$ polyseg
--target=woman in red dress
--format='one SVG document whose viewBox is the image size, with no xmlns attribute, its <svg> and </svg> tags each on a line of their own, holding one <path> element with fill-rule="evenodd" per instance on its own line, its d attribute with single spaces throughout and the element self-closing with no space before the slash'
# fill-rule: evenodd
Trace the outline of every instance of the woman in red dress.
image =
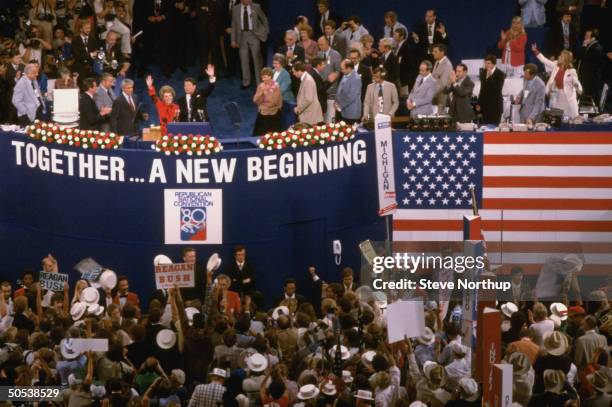
<svg viewBox="0 0 612 407">
<path fill-rule="evenodd" d="M 155 88 L 153 84 L 153 78 L 149 75 L 146 79 L 149 95 L 157 108 L 161 129 L 161 134 L 164 135 L 167 133 L 167 124 L 176 120 L 180 111 L 179 107 L 173 100 L 175 96 L 175 92 L 172 87 L 166 85 L 161 88 L 159 93 L 159 97 L 157 96 Z"/>
</svg>

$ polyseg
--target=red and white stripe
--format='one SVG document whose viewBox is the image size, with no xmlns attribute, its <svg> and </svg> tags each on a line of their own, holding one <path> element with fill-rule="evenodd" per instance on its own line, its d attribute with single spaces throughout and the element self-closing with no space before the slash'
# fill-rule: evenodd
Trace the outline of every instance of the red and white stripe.
<svg viewBox="0 0 612 407">
<path fill-rule="evenodd" d="M 603 274 L 612 271 L 612 133 L 484 133 L 483 177 L 482 224 L 491 263 L 503 263 L 505 270 L 519 264 L 529 272 L 538 272 L 541 265 L 551 255 L 560 256 L 570 253 L 582 254 L 585 258 L 584 273 Z M 439 247 L 432 242 L 460 242 L 462 238 L 462 216 L 471 214 L 471 210 L 409 210 L 397 210 L 393 218 L 395 250 L 400 251 L 439 253 Z"/>
</svg>

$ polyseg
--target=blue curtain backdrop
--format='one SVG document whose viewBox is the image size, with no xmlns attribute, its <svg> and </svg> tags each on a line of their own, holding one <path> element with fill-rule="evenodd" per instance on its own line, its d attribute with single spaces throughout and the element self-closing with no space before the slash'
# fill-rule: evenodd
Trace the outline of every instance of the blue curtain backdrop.
<svg viewBox="0 0 612 407">
<path fill-rule="evenodd" d="M 219 252 L 224 262 L 230 261 L 232 248 L 238 244 L 246 245 L 249 259 L 257 266 L 257 286 L 270 299 L 279 295 L 285 278 L 295 277 L 303 290 L 307 289 L 307 266 L 316 265 L 324 279 L 338 282 L 340 267 L 335 265 L 332 247 L 332 240 L 341 239 L 344 251 L 341 265 L 360 269 L 359 242 L 366 239 L 384 240 L 384 220 L 377 216 L 378 202 L 373 137 L 370 133 L 361 137 L 367 144 L 367 163 L 320 174 L 270 181 L 246 182 L 246 157 L 269 155 L 275 153 L 258 150 L 227 151 L 216 157 L 237 157 L 237 166 L 233 182 L 229 184 L 174 184 L 174 159 L 149 150 L 116 150 L 107 154 L 122 157 L 126 164 L 126 177 L 147 177 L 153 159 L 162 158 L 169 184 L 159 184 L 99 181 L 53 174 L 15 164 L 15 153 L 11 140 L 29 141 L 25 136 L 12 133 L 0 133 L 0 266 L 0 277 L 15 281 L 25 268 L 39 270 L 39 260 L 50 252 L 58 259 L 61 271 L 68 272 L 80 259 L 90 256 L 106 267 L 129 276 L 133 290 L 145 296 L 154 290 L 152 258 L 161 252 L 180 262 L 182 248 L 190 245 L 164 245 L 164 188 L 192 189 L 221 188 L 223 192 L 223 245 L 195 245 L 200 260 L 205 260 L 214 252 Z M 71 282 L 77 277 L 72 273 Z"/>
<path fill-rule="evenodd" d="M 515 0 L 430 0 L 426 1 L 406 0 L 330 0 L 332 9 L 344 19 L 353 14 L 360 16 L 365 27 L 377 38 L 382 37 L 384 22 L 384 12 L 391 10 L 397 11 L 400 21 L 411 30 L 415 30 L 415 25 L 423 21 L 425 11 L 430 8 L 438 10 L 438 19 L 446 24 L 450 36 L 452 60 L 483 58 L 487 52 L 495 51 L 501 28 L 507 29 L 517 9 Z M 295 17 L 300 14 L 306 15 L 313 25 L 317 23 L 313 21 L 316 10 L 316 0 L 268 0 L 268 13 L 271 30 L 271 40 L 275 43 L 282 39 L 283 31 L 294 27 Z"/>
</svg>

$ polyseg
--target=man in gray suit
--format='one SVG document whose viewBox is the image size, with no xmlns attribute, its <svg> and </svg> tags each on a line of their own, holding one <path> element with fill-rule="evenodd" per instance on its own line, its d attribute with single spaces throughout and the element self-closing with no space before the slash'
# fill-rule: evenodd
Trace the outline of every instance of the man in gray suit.
<svg viewBox="0 0 612 407">
<path fill-rule="evenodd" d="M 341 69 L 343 76 L 337 89 L 335 107 L 341 119 L 348 124 L 353 124 L 359 121 L 362 116 L 362 111 L 361 90 L 362 86 L 361 79 L 354 69 L 354 64 L 350 59 L 345 59 L 341 64 Z"/>
<path fill-rule="evenodd" d="M 34 122 L 37 118 L 40 119 L 45 109 L 44 101 L 41 90 L 36 79 L 40 68 L 35 64 L 27 64 L 24 70 L 24 73 L 15 85 L 12 98 L 12 102 L 16 109 L 19 125 L 24 127 Z"/>
<path fill-rule="evenodd" d="M 430 61 L 424 60 L 419 67 L 419 74 L 415 82 L 415 84 L 407 100 L 407 107 L 410 112 L 410 117 L 416 117 L 419 115 L 433 115 L 433 108 L 432 101 L 438 89 L 438 84 L 431 74 L 432 65 Z"/>
<path fill-rule="evenodd" d="M 373 122 L 377 114 L 381 113 L 393 117 L 399 106 L 399 100 L 397 88 L 394 84 L 385 80 L 386 73 L 384 69 L 379 67 L 373 70 L 373 83 L 369 84 L 366 91 L 366 95 L 364 101 L 364 110 L 362 122 Z"/>
<path fill-rule="evenodd" d="M 113 85 L 115 80 L 113 76 L 109 73 L 103 73 L 100 78 L 100 84 L 97 88 L 93 96 L 93 99 L 98 109 L 101 110 L 106 107 L 112 107 L 113 102 L 116 97 L 116 95 L 113 89 Z M 100 130 L 106 132 L 110 131 L 110 123 L 109 121 L 100 124 Z"/>
<path fill-rule="evenodd" d="M 259 5 L 251 0 L 241 0 L 240 4 L 235 5 L 232 11 L 231 38 L 231 47 L 239 49 L 242 74 L 242 85 L 241 89 L 246 89 L 251 85 L 250 60 L 249 53 L 253 56 L 255 76 L 255 81 L 257 85 L 260 81 L 260 72 L 262 68 L 262 64 L 261 43 L 266 41 L 269 33 L 269 27 L 267 18 Z"/>
<path fill-rule="evenodd" d="M 448 85 L 445 87 L 444 92 L 450 95 L 450 107 L 449 112 L 450 116 L 460 123 L 467 123 L 472 122 L 474 115 L 474 111 L 471 104 L 472 95 L 474 87 L 474 84 L 467 74 L 468 70 L 467 66 L 460 62 L 456 67 L 455 71 L 451 73 Z"/>
<path fill-rule="evenodd" d="M 524 86 L 522 91 L 515 99 L 515 103 L 521 105 L 519 114 L 520 116 L 521 123 L 533 124 L 541 121 L 545 106 L 546 86 L 541 78 L 537 77 L 538 69 L 535 64 L 526 64 L 524 67 Z"/>
<path fill-rule="evenodd" d="M 319 52 L 317 56 L 325 61 L 325 66 L 322 72 L 320 73 L 323 80 L 329 84 L 326 91 L 327 93 L 327 101 L 325 122 L 331 123 L 335 110 L 333 106 L 337 90 L 338 83 L 337 79 L 339 75 L 341 62 L 342 58 L 339 52 L 331 48 L 330 44 L 326 36 L 321 36 L 318 40 Z"/>
<path fill-rule="evenodd" d="M 444 114 L 447 103 L 448 96 L 444 91 L 445 87 L 448 85 L 451 73 L 453 72 L 453 68 L 452 64 L 446 55 L 447 51 L 447 48 L 445 44 L 435 44 L 432 49 L 432 55 L 435 61 L 432 72 L 433 78 L 437 81 L 438 87 L 436 95 L 434 97 L 433 104 L 438 106 L 438 114 Z"/>
</svg>

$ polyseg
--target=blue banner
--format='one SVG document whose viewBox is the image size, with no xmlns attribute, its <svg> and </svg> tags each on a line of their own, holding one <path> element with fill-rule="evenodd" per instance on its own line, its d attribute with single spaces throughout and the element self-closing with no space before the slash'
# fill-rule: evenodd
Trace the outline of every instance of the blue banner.
<svg viewBox="0 0 612 407">
<path fill-rule="evenodd" d="M 302 291 L 307 289 L 307 266 L 315 265 L 324 279 L 339 281 L 339 267 L 334 264 L 332 240 L 340 240 L 344 249 L 341 265 L 360 269 L 358 243 L 364 239 L 384 240 L 384 223 L 377 215 L 376 167 L 373 134 L 360 135 L 347 143 L 284 151 L 236 150 L 205 157 L 167 156 L 151 151 L 123 149 L 108 151 L 78 149 L 38 142 L 18 133 L 0 133 L 0 276 L 15 282 L 23 269 L 39 269 L 38 261 L 51 252 L 59 260 L 61 272 L 68 272 L 80 259 L 90 256 L 103 265 L 129 277 L 132 290 L 146 296 L 155 289 L 152 259 L 158 253 L 168 254 L 176 263 L 181 261 L 181 248 L 196 246 L 199 261 L 203 261 L 214 252 L 218 252 L 226 264 L 231 260 L 231 249 L 238 244 L 246 245 L 248 258 L 257 267 L 256 286 L 269 298 L 279 296 L 284 278 L 295 276 Z"/>
</svg>

